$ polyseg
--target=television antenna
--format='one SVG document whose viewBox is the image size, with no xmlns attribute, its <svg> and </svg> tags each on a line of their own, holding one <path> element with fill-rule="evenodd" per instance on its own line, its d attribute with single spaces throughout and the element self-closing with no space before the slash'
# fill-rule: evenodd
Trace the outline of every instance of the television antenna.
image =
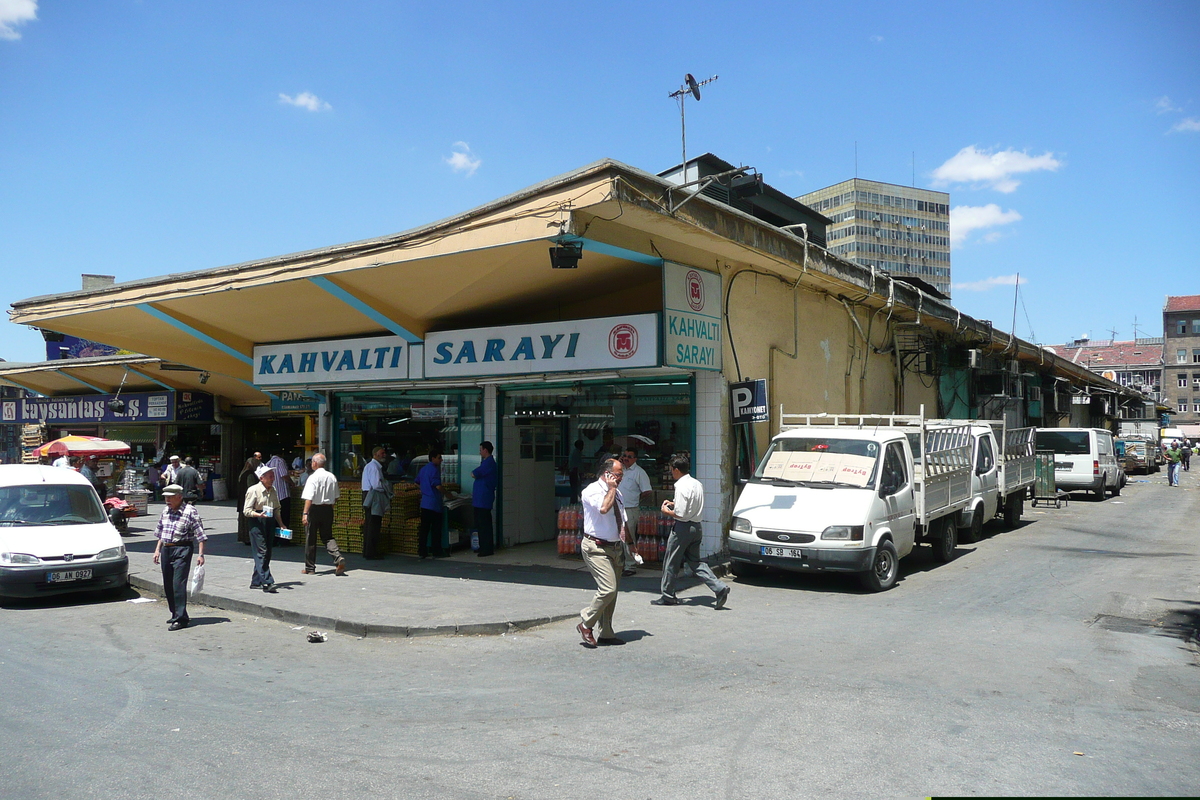
<svg viewBox="0 0 1200 800">
<path fill-rule="evenodd" d="M 684 78 L 684 84 L 676 91 L 669 93 L 670 97 L 678 100 L 681 114 L 681 133 L 682 151 L 683 183 L 688 183 L 686 149 L 686 135 L 685 102 L 686 98 L 689 94 L 698 102 L 701 98 L 700 87 L 716 81 L 719 76 L 715 75 L 703 81 L 697 82 L 691 73 L 687 73 Z"/>
</svg>

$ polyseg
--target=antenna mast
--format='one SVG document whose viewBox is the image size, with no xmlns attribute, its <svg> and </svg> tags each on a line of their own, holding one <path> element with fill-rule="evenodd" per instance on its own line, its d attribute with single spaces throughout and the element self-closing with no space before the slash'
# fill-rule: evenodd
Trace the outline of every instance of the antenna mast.
<svg viewBox="0 0 1200 800">
<path fill-rule="evenodd" d="M 703 81 L 697 82 L 689 72 L 684 79 L 684 84 L 676 91 L 669 93 L 669 97 L 678 99 L 681 115 L 681 133 L 683 178 L 682 183 L 688 183 L 688 171 L 686 153 L 686 135 L 685 104 L 686 96 L 691 94 L 697 102 L 701 99 L 700 87 L 716 81 L 719 76 L 715 75 Z"/>
</svg>

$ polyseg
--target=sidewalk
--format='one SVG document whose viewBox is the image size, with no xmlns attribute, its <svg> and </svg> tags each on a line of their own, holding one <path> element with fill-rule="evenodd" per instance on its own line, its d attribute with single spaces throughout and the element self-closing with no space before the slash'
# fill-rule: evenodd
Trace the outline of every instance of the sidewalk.
<svg viewBox="0 0 1200 800">
<path fill-rule="evenodd" d="M 303 531 L 296 531 L 296 545 L 274 547 L 271 569 L 278 591 L 275 595 L 248 588 L 254 566 L 249 546 L 237 542 L 237 515 L 232 502 L 199 504 L 207 534 L 204 590 L 191 600 L 199 605 L 270 618 L 304 626 L 360 636 L 392 636 L 497 634 L 577 617 L 595 593 L 595 584 L 582 561 L 557 557 L 554 541 L 505 549 L 484 560 L 467 551 L 446 559 L 424 560 L 391 554 L 381 561 L 369 561 L 348 553 L 346 575 L 336 576 L 325 549 L 317 544 L 317 574 L 303 575 Z M 131 519 L 124 541 L 129 556 L 131 585 L 145 594 L 163 597 L 161 568 L 153 563 L 154 527 L 164 505 L 151 502 L 148 516 Z M 622 593 L 633 592 L 644 603 L 657 596 L 662 572 L 642 568 L 636 576 L 622 580 Z"/>
</svg>

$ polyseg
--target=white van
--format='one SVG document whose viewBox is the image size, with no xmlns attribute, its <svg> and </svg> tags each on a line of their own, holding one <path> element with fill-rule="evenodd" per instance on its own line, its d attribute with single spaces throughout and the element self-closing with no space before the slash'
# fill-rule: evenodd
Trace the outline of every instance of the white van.
<svg viewBox="0 0 1200 800">
<path fill-rule="evenodd" d="M 69 592 L 122 589 L 128 585 L 128 558 L 119 533 L 106 516 L 95 488 L 75 470 L 36 465 L 0 465 L 0 597 L 35 597 Z"/>
<path fill-rule="evenodd" d="M 1111 492 L 1115 496 L 1121 493 L 1121 469 L 1116 456 L 1112 432 L 1106 429 L 1094 428 L 1043 428 L 1036 431 L 1037 450 L 1054 452 L 1055 458 L 1055 479 L 1058 488 L 1066 490 L 1087 490 L 1093 492 L 1098 500 L 1104 499 L 1105 492 Z"/>
</svg>

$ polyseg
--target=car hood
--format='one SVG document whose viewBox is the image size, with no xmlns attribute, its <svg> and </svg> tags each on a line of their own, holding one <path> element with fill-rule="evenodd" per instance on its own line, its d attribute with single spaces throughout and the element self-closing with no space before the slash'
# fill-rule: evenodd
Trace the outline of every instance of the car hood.
<svg viewBox="0 0 1200 800">
<path fill-rule="evenodd" d="M 866 523 L 875 495 L 873 490 L 842 487 L 827 489 L 781 486 L 757 483 L 749 483 L 744 486 L 735 506 L 733 515 L 748 519 L 755 528 L 790 531 L 820 532 L 830 525 L 860 525 Z"/>
<path fill-rule="evenodd" d="M 110 523 L 46 526 L 0 526 L 0 552 L 26 553 L 42 558 L 55 558 L 65 554 L 82 555 L 93 555 L 103 550 L 122 545 L 121 536 Z"/>
</svg>

